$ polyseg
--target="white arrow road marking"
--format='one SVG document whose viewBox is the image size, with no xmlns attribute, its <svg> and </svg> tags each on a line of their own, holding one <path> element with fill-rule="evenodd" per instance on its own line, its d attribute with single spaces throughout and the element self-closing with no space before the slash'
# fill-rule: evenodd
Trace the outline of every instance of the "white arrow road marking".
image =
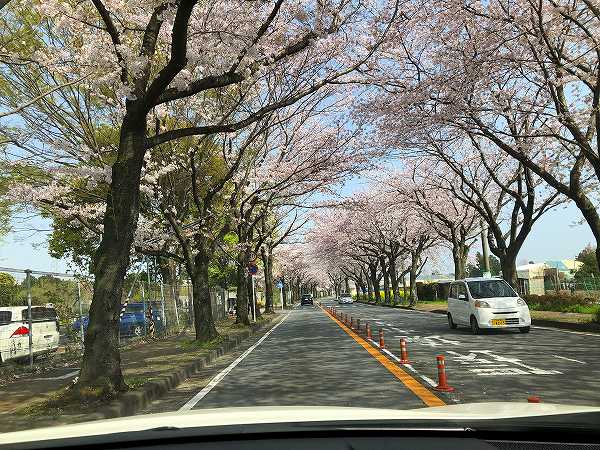
<svg viewBox="0 0 600 450">
<path fill-rule="evenodd" d="M 557 355 L 553 355 L 554 357 L 569 361 L 574 362 L 581 364 L 587 364 L 586 362 L 561 356 Z"/>
<path fill-rule="evenodd" d="M 492 364 L 496 364 L 492 361 L 481 358 L 478 358 L 478 355 L 475 353 L 470 353 L 467 355 L 463 355 L 459 353 L 452 351 L 448 351 L 446 352 L 454 356 L 453 360 L 458 361 L 461 365 L 465 365 Z M 501 366 L 506 366 L 505 364 Z"/>
<path fill-rule="evenodd" d="M 478 374 L 483 376 L 502 375 L 527 375 L 530 373 L 525 371 L 518 368 L 510 367 L 503 367 L 497 366 L 499 367 L 491 367 L 481 368 L 469 369 L 470 371 Z"/>
<path fill-rule="evenodd" d="M 527 365 L 521 362 L 522 359 L 505 357 L 498 355 L 493 354 L 490 350 L 472 350 L 472 352 L 478 353 L 482 353 L 495 360 L 496 361 L 512 363 L 513 364 L 529 370 L 533 374 L 544 375 L 557 374 L 561 374 L 562 372 L 554 370 L 546 370 Z"/>
<path fill-rule="evenodd" d="M 447 344 L 458 345 L 458 346 L 462 345 L 462 343 L 458 341 L 451 340 L 443 338 L 439 336 L 431 336 L 428 338 L 432 339 L 436 339 L 441 342 Z"/>
<path fill-rule="evenodd" d="M 218 374 L 199 392 L 181 407 L 178 411 L 186 411 L 190 410 L 212 390 L 221 381 L 244 359 L 256 348 L 289 317 L 290 313 L 288 313 L 283 319 L 272 328 L 253 345 L 243 353 L 227 367 Z"/>
</svg>

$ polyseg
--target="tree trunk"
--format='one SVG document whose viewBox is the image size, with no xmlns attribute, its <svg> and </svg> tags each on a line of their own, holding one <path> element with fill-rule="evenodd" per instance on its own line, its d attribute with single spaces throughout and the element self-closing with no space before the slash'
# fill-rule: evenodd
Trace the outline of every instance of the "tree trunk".
<svg viewBox="0 0 600 450">
<path fill-rule="evenodd" d="M 145 151 L 145 114 L 135 114 L 127 113 L 122 123 L 117 159 L 113 165 L 110 191 L 107 197 L 106 210 L 103 222 L 104 227 L 101 241 L 94 258 L 94 283 L 93 296 L 89 314 L 89 323 L 85 337 L 85 348 L 81 366 L 81 373 L 77 385 L 81 387 L 100 387 L 104 396 L 127 389 L 122 375 L 119 346 L 119 319 L 124 277 L 129 264 L 131 248 L 139 214 L 139 186 L 141 170 Z"/>
<path fill-rule="evenodd" d="M 367 289 L 368 297 L 368 301 L 372 301 L 373 297 L 373 288 L 372 281 L 369 273 L 366 277 L 367 283 Z"/>
<path fill-rule="evenodd" d="M 384 284 L 384 301 L 387 305 L 391 303 L 390 292 L 390 279 L 387 265 L 384 257 L 380 257 L 380 264 L 382 269 Z"/>
<path fill-rule="evenodd" d="M 213 318 L 212 311 L 212 306 L 210 294 L 209 277 L 209 268 L 210 258 L 205 252 L 200 252 L 195 256 L 194 273 L 192 278 L 193 290 L 194 323 L 197 341 L 204 342 L 212 340 L 218 335 Z"/>
<path fill-rule="evenodd" d="M 400 302 L 398 280 L 396 266 L 396 262 L 394 258 L 390 258 L 388 267 L 388 271 L 390 278 L 393 296 L 393 303 L 396 304 Z"/>
<path fill-rule="evenodd" d="M 236 273 L 237 282 L 236 303 L 236 323 L 241 323 L 249 326 L 250 322 L 248 315 L 248 308 L 247 285 L 246 281 L 247 277 L 246 265 L 247 261 L 246 252 L 240 252 L 238 259 L 238 263 Z"/>
<path fill-rule="evenodd" d="M 463 280 L 466 276 L 466 268 L 468 253 L 468 247 L 462 242 L 454 242 L 452 250 L 453 255 L 454 267 L 454 272 L 455 280 Z"/>
<path fill-rule="evenodd" d="M 419 268 L 419 261 L 417 256 L 413 254 L 411 257 L 411 265 L 409 275 L 409 286 L 410 290 L 409 299 L 409 306 L 414 306 L 418 301 L 417 289 L 416 284 L 417 272 Z"/>
<path fill-rule="evenodd" d="M 381 297 L 379 280 L 377 277 L 377 266 L 373 264 L 369 265 L 370 274 L 374 292 L 375 300 L 377 303 L 381 303 Z"/>
<path fill-rule="evenodd" d="M 500 256 L 500 261 L 503 279 L 506 281 L 516 290 L 518 289 L 518 282 L 516 266 L 516 259 L 517 255 L 509 255 L 505 254 Z"/>
<path fill-rule="evenodd" d="M 272 255 L 263 248 L 261 248 L 261 256 L 263 263 L 264 267 L 265 289 L 265 314 L 274 314 L 273 299 L 273 287 L 272 264 Z"/>
</svg>

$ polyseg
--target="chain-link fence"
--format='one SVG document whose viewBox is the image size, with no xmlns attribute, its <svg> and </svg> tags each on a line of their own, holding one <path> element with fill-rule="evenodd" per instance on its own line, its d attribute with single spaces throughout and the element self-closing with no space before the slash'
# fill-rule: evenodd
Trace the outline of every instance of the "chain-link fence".
<svg viewBox="0 0 600 450">
<path fill-rule="evenodd" d="M 2 361 L 13 358 L 28 358 L 32 365 L 34 355 L 62 349 L 80 351 L 85 338 L 93 292 L 93 280 L 76 277 L 72 274 L 0 267 L 0 326 L 7 328 L 8 336 L 14 337 L 17 330 L 23 335 L 10 340 L 10 344 L 16 348 L 0 346 Z M 130 339 L 148 336 L 159 337 L 181 332 L 187 328 L 193 328 L 193 290 L 191 284 L 185 281 L 168 284 L 155 280 L 142 281 L 143 276 L 135 275 L 125 279 L 119 319 L 119 331 L 121 343 L 127 343 Z M 211 290 L 210 296 L 214 321 L 223 320 L 228 314 L 228 290 L 216 288 Z M 53 323 L 52 328 L 44 331 L 47 341 L 41 342 L 38 322 L 46 324 Z"/>
<path fill-rule="evenodd" d="M 548 278 L 544 279 L 544 289 L 547 294 L 558 292 L 564 294 L 568 294 L 568 293 L 579 296 L 600 299 L 600 279 L 590 277 L 588 278 L 574 278 L 570 280 L 557 280 Z"/>
</svg>

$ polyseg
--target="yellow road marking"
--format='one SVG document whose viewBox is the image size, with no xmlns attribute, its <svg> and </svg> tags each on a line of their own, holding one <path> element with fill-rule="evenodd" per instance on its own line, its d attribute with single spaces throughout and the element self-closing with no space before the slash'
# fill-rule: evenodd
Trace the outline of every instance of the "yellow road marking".
<svg viewBox="0 0 600 450">
<path fill-rule="evenodd" d="M 435 395 L 424 386 L 398 366 L 390 361 L 387 357 L 384 356 L 369 343 L 322 307 L 321 308 L 324 312 L 361 346 L 373 357 L 398 379 L 424 403 L 428 406 L 443 406 L 447 404 Z"/>
</svg>

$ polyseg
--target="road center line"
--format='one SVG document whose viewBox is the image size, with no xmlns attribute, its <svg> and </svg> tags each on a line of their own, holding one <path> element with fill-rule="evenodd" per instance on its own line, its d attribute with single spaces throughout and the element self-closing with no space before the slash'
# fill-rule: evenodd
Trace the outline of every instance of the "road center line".
<svg viewBox="0 0 600 450">
<path fill-rule="evenodd" d="M 244 359 L 256 348 L 289 317 L 290 313 L 288 313 L 283 319 L 272 328 L 253 345 L 249 348 L 228 366 L 218 374 L 199 392 L 181 407 L 178 411 L 186 411 L 190 410 L 212 390 L 216 386 Z"/>
<path fill-rule="evenodd" d="M 443 406 L 447 404 L 435 395 L 418 381 L 383 355 L 368 342 L 341 322 L 322 307 L 323 312 L 359 344 L 374 358 L 399 380 L 422 401 L 426 406 Z"/>
</svg>

